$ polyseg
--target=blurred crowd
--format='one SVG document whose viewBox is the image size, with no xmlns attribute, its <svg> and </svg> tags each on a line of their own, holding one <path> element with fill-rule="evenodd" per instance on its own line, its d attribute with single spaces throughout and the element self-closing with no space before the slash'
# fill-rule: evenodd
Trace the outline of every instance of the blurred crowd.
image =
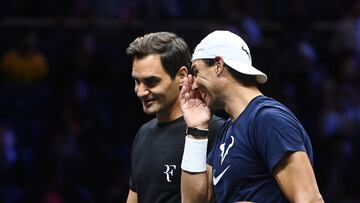
<svg viewBox="0 0 360 203">
<path fill-rule="evenodd" d="M 131 144 L 138 128 L 151 117 L 144 114 L 133 90 L 134 83 L 131 78 L 131 59 L 126 56 L 125 49 L 134 38 L 149 32 L 165 30 L 174 32 L 183 37 L 192 49 L 207 34 L 215 29 L 228 29 L 239 34 L 250 46 L 254 66 L 268 74 L 270 81 L 260 87 L 263 93 L 280 101 L 289 107 L 304 125 L 312 140 L 315 158 L 314 166 L 320 189 L 326 202 L 360 202 L 360 177 L 357 173 L 360 168 L 360 0 L 339 1 L 279 0 L 201 0 L 197 1 L 181 0 L 77 0 L 73 1 L 37 0 L 0 1 L 0 203 L 36 202 L 43 203 L 67 203 L 124 202 L 128 191 Z M 18 19 L 36 19 L 31 23 Z M 43 19 L 49 20 L 47 25 L 39 23 Z M 218 115 L 226 117 L 221 111 Z"/>
</svg>

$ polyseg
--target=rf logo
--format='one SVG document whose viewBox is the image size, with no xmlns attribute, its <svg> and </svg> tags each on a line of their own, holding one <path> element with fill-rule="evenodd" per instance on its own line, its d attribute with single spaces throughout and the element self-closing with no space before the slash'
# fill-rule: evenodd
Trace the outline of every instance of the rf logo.
<svg viewBox="0 0 360 203">
<path fill-rule="evenodd" d="M 166 178 L 167 182 L 172 182 L 170 178 L 173 176 L 174 170 L 176 170 L 176 165 L 171 165 L 165 164 L 166 169 L 163 173 L 167 174 L 166 175 Z"/>
</svg>

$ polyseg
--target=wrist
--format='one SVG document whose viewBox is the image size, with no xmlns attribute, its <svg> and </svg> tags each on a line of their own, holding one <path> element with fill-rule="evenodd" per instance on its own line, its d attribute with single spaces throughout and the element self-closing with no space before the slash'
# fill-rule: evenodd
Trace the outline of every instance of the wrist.
<svg viewBox="0 0 360 203">
<path fill-rule="evenodd" d="M 208 134 L 209 134 L 209 130 L 207 129 L 203 129 L 197 128 L 187 127 L 186 130 L 186 135 L 189 135 L 196 138 L 207 138 Z"/>
<path fill-rule="evenodd" d="M 201 130 L 208 130 L 209 126 L 208 128 L 208 124 L 203 124 L 201 125 L 188 125 L 189 128 L 195 128 Z"/>
<path fill-rule="evenodd" d="M 185 138 L 185 143 L 183 155 L 182 162 L 181 166 L 182 170 L 190 172 L 197 173 L 205 172 L 206 170 L 206 156 L 208 139 L 201 140 L 193 139 L 186 137 Z"/>
<path fill-rule="evenodd" d="M 208 130 L 209 129 L 208 125 L 203 125 L 201 126 L 195 126 L 194 128 L 201 130 Z"/>
</svg>

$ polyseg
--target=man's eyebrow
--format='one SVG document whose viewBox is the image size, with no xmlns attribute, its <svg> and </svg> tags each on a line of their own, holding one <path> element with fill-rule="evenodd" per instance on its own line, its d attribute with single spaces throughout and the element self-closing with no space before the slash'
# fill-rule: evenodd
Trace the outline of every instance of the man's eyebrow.
<svg viewBox="0 0 360 203">
<path fill-rule="evenodd" d="M 134 79 L 138 79 L 141 80 L 139 79 L 144 80 L 156 80 L 160 79 L 160 77 L 154 76 L 142 77 L 138 77 L 134 75 L 132 75 L 130 76 Z"/>
<path fill-rule="evenodd" d="M 160 80 L 160 78 L 156 76 L 151 76 L 143 78 L 145 80 Z"/>
</svg>

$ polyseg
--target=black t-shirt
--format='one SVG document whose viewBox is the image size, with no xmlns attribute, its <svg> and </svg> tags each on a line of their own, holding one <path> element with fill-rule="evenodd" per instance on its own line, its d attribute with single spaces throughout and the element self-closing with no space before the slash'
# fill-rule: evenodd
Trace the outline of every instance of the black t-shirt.
<svg viewBox="0 0 360 203">
<path fill-rule="evenodd" d="M 132 165 L 132 176 L 130 180 L 130 189 L 138 194 L 138 202 L 161 203 L 181 202 L 180 187 L 181 163 L 185 140 L 186 124 L 182 116 L 181 117 L 173 121 L 166 123 L 158 123 L 157 119 L 153 119 L 142 126 L 139 130 L 135 138 L 132 149 L 132 155 L 131 159 Z M 210 134 L 209 132 L 208 152 L 209 152 L 214 143 L 217 131 L 225 121 L 221 118 L 213 115 L 209 128 Z"/>
</svg>

